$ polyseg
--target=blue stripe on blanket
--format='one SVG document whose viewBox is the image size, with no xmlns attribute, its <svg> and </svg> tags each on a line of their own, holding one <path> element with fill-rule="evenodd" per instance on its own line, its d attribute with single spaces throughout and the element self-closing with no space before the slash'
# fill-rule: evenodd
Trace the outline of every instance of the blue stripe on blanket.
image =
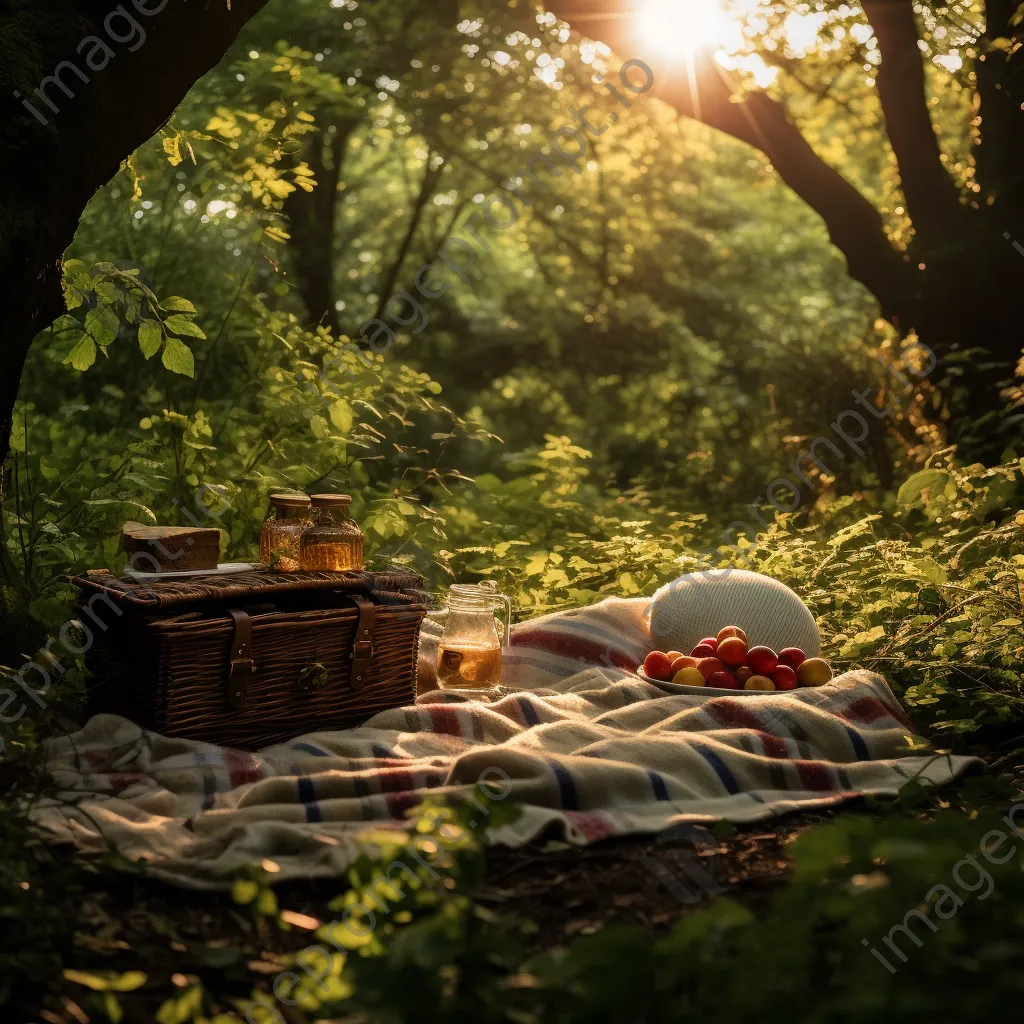
<svg viewBox="0 0 1024 1024">
<path fill-rule="evenodd" d="M 720 780 L 730 794 L 738 794 L 741 789 L 731 771 L 718 755 L 712 750 L 696 743 L 691 743 L 692 747 L 701 755 L 716 772 Z"/>
<path fill-rule="evenodd" d="M 534 726 L 540 724 L 540 719 L 535 709 L 529 699 L 524 697 L 518 697 L 517 702 L 522 712 L 524 720 L 527 726 Z"/>
<path fill-rule="evenodd" d="M 577 791 L 573 778 L 570 772 L 557 762 L 550 760 L 548 762 L 556 778 L 559 787 L 562 806 L 565 810 L 579 810 Z"/>
<path fill-rule="evenodd" d="M 670 797 L 668 791 L 664 778 L 659 774 L 652 770 L 648 770 L 648 774 L 656 800 L 661 801 L 669 801 Z"/>
<path fill-rule="evenodd" d="M 312 779 L 301 775 L 297 780 L 298 797 L 300 802 L 304 804 L 307 822 L 321 822 L 323 817 L 316 801 L 314 785 Z"/>
<path fill-rule="evenodd" d="M 853 748 L 858 760 L 863 761 L 871 760 L 867 746 L 859 732 L 847 725 L 846 730 L 848 734 Z"/>
<path fill-rule="evenodd" d="M 328 753 L 320 748 L 305 742 L 293 744 L 293 749 L 307 753 L 317 757 L 326 757 L 330 756 Z"/>
</svg>

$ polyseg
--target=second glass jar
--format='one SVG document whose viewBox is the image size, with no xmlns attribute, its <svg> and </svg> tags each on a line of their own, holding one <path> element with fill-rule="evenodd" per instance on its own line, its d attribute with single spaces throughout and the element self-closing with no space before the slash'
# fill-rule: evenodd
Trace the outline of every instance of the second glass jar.
<svg viewBox="0 0 1024 1024">
<path fill-rule="evenodd" d="M 300 551 L 301 535 L 313 524 L 309 496 L 302 494 L 288 494 L 280 493 L 269 495 L 270 511 L 261 529 L 260 540 L 260 562 L 277 570 L 286 572 L 297 571 L 300 567 Z"/>
<path fill-rule="evenodd" d="M 302 569 L 333 571 L 361 570 L 364 566 L 362 531 L 349 514 L 352 499 L 349 495 L 331 494 L 310 495 L 314 523 L 301 534 L 300 559 Z"/>
</svg>

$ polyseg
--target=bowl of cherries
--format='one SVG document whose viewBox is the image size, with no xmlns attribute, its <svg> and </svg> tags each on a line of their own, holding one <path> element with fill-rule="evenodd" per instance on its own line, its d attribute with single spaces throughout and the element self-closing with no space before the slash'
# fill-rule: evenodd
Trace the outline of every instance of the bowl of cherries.
<svg viewBox="0 0 1024 1024">
<path fill-rule="evenodd" d="M 818 657 L 809 658 L 798 647 L 787 647 L 777 652 L 766 646 L 748 646 L 746 633 L 739 626 L 726 626 L 714 637 L 706 637 L 687 655 L 677 651 L 651 651 L 636 674 L 650 682 L 667 682 L 705 692 L 726 692 L 740 690 L 763 693 L 821 686 L 832 680 L 833 672 L 827 661 Z"/>
</svg>

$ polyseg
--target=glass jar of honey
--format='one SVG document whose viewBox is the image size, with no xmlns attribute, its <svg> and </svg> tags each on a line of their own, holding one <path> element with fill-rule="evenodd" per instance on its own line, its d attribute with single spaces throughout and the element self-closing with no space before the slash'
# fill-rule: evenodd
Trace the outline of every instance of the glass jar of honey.
<svg viewBox="0 0 1024 1024">
<path fill-rule="evenodd" d="M 260 562 L 278 571 L 290 572 L 299 570 L 301 536 L 312 524 L 311 502 L 308 496 L 303 494 L 270 494 L 270 509 L 260 531 Z"/>
<path fill-rule="evenodd" d="M 361 530 L 348 514 L 352 499 L 349 495 L 331 494 L 312 495 L 313 523 L 302 535 L 300 560 L 302 569 L 334 571 L 360 570 L 364 568 L 363 545 L 364 539 Z"/>
</svg>

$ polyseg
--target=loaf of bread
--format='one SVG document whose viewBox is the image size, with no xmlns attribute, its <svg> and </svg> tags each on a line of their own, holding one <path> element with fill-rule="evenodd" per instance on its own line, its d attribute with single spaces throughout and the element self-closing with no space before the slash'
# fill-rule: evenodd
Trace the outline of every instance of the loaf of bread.
<svg viewBox="0 0 1024 1024">
<path fill-rule="evenodd" d="M 213 528 L 177 527 L 169 526 L 149 526 L 135 522 L 126 522 L 122 531 L 122 548 L 129 556 L 130 568 L 140 572 L 167 572 L 199 570 L 216 568 L 219 560 L 220 542 L 220 530 Z"/>
</svg>

